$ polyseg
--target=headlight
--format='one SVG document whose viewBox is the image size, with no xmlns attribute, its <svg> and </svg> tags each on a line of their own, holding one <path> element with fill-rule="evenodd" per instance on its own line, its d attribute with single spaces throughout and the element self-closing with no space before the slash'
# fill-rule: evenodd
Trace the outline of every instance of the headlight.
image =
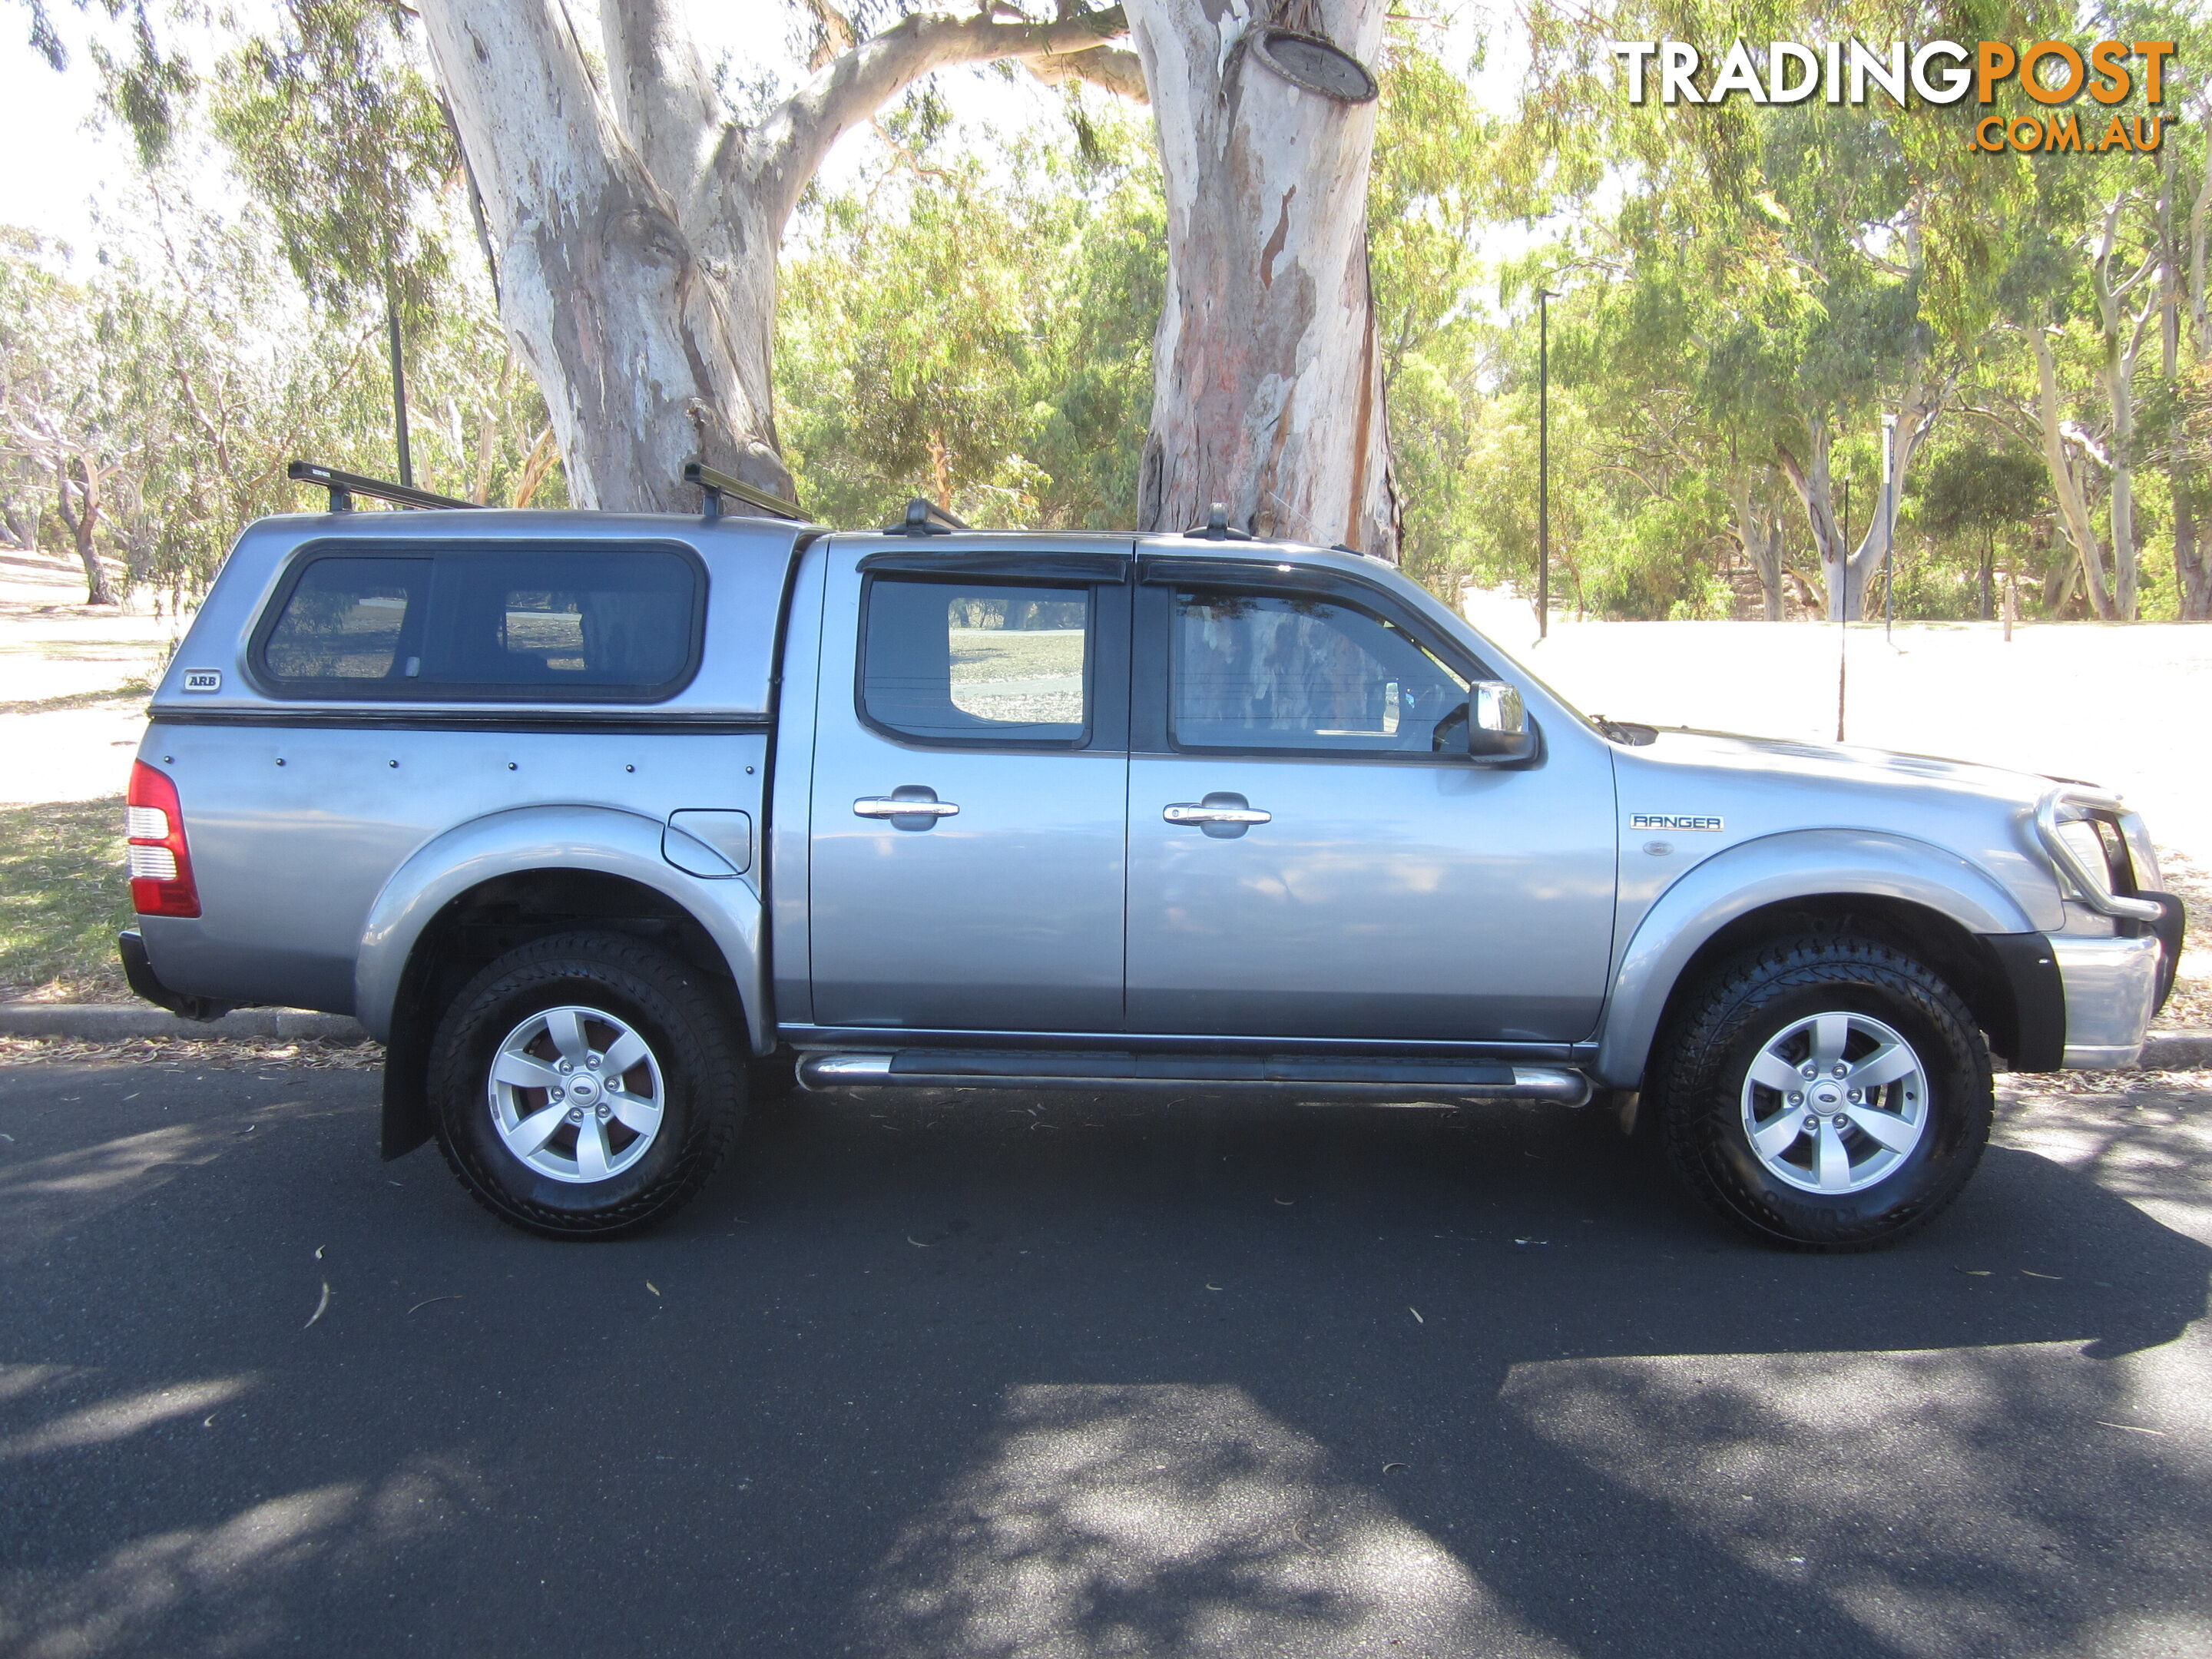
<svg viewBox="0 0 2212 1659">
<path fill-rule="evenodd" d="M 2139 884 L 2122 825 L 2123 817 L 2132 817 L 2118 799 L 2081 786 L 2062 785 L 2046 793 L 2036 808 L 2035 824 L 2038 836 L 2057 872 L 2083 902 L 2102 915 L 2140 921 L 2157 921 L 2164 916 L 2163 906 L 2133 896 Z"/>
<path fill-rule="evenodd" d="M 2080 866 L 2095 884 L 2095 892 L 2084 896 L 2110 898 L 2133 884 L 2124 846 L 2116 827 L 2100 818 L 2076 818 L 2061 822 L 2057 830 L 2062 840 L 2076 852 Z"/>
</svg>

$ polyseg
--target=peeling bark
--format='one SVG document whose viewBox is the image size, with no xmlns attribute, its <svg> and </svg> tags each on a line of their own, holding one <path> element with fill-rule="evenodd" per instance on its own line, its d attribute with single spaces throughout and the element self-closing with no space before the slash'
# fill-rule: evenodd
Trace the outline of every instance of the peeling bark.
<svg viewBox="0 0 2212 1659">
<path fill-rule="evenodd" d="M 1169 219 L 1167 289 L 1155 342 L 1155 398 L 1139 481 L 1139 527 L 1169 532 L 1205 521 L 1211 502 L 1226 503 L 1231 524 L 1258 535 L 1352 546 L 1395 562 L 1401 538 L 1367 259 L 1365 204 L 1376 106 L 1342 104 L 1273 74 L 1246 50 L 1250 32 L 1275 21 L 1324 35 L 1367 64 L 1380 52 L 1387 8 L 1378 0 L 1308 0 L 1292 21 L 1236 0 L 1129 0 L 1130 25 L 1157 116 Z"/>
</svg>

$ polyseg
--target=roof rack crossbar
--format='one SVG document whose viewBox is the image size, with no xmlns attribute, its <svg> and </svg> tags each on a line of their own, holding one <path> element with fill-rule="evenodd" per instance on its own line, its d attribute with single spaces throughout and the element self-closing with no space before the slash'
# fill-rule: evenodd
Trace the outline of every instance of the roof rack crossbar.
<svg viewBox="0 0 2212 1659">
<path fill-rule="evenodd" d="M 1227 508 L 1225 503 L 1215 502 L 1211 505 L 1206 523 L 1187 529 L 1182 534 L 1187 538 L 1197 538 L 1220 541 L 1250 541 L 1255 538 L 1248 532 L 1232 527 L 1227 523 Z"/>
<path fill-rule="evenodd" d="M 710 523 L 722 515 L 722 497 L 727 495 L 771 515 L 793 521 L 804 521 L 805 514 L 796 504 L 745 483 L 695 459 L 686 461 L 681 472 L 684 483 L 700 487 L 705 497 L 704 515 Z"/>
<path fill-rule="evenodd" d="M 927 498 L 918 496 L 908 501 L 902 522 L 884 526 L 883 533 L 921 537 L 945 535 L 956 532 L 969 532 L 972 527 L 967 522 Z"/>
<path fill-rule="evenodd" d="M 287 477 L 294 481 L 328 490 L 328 510 L 333 514 L 354 510 L 354 496 L 360 495 L 386 501 L 398 506 L 416 509 L 478 509 L 483 504 L 441 495 L 406 486 L 295 459 L 288 464 Z"/>
</svg>

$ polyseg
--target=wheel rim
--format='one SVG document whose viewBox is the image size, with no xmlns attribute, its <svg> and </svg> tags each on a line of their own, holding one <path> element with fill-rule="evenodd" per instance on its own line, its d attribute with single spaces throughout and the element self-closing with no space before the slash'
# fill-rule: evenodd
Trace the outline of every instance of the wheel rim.
<svg viewBox="0 0 2212 1659">
<path fill-rule="evenodd" d="M 628 1023 L 599 1009 L 564 1005 L 532 1014 L 512 1030 L 495 1051 L 486 1090 L 494 1127 L 507 1151 L 535 1172 L 558 1182 L 586 1185 L 621 1175 L 645 1156 L 658 1137 L 664 1118 L 665 1097 L 662 1073 L 650 1046 Z"/>
<path fill-rule="evenodd" d="M 1750 1066 L 1741 1092 L 1741 1119 L 1752 1151 L 1768 1172 L 1792 1187 L 1814 1194 L 1838 1194 L 1861 1191 L 1887 1177 L 1914 1151 L 1927 1130 L 1930 1099 L 1924 1068 L 1911 1045 L 1893 1028 L 1863 1013 L 1818 1013 L 1790 1024 L 1763 1045 Z"/>
</svg>

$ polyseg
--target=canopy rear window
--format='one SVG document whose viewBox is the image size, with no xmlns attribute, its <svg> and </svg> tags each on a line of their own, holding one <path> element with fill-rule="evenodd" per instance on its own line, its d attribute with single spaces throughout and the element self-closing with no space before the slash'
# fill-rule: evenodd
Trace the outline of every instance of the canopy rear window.
<svg viewBox="0 0 2212 1659">
<path fill-rule="evenodd" d="M 675 547 L 615 545 L 594 548 L 335 551 L 314 554 L 298 565 L 258 633 L 252 657 L 257 674 L 276 696 L 353 701 L 656 702 L 676 694 L 696 671 L 705 582 L 696 556 Z"/>
</svg>

